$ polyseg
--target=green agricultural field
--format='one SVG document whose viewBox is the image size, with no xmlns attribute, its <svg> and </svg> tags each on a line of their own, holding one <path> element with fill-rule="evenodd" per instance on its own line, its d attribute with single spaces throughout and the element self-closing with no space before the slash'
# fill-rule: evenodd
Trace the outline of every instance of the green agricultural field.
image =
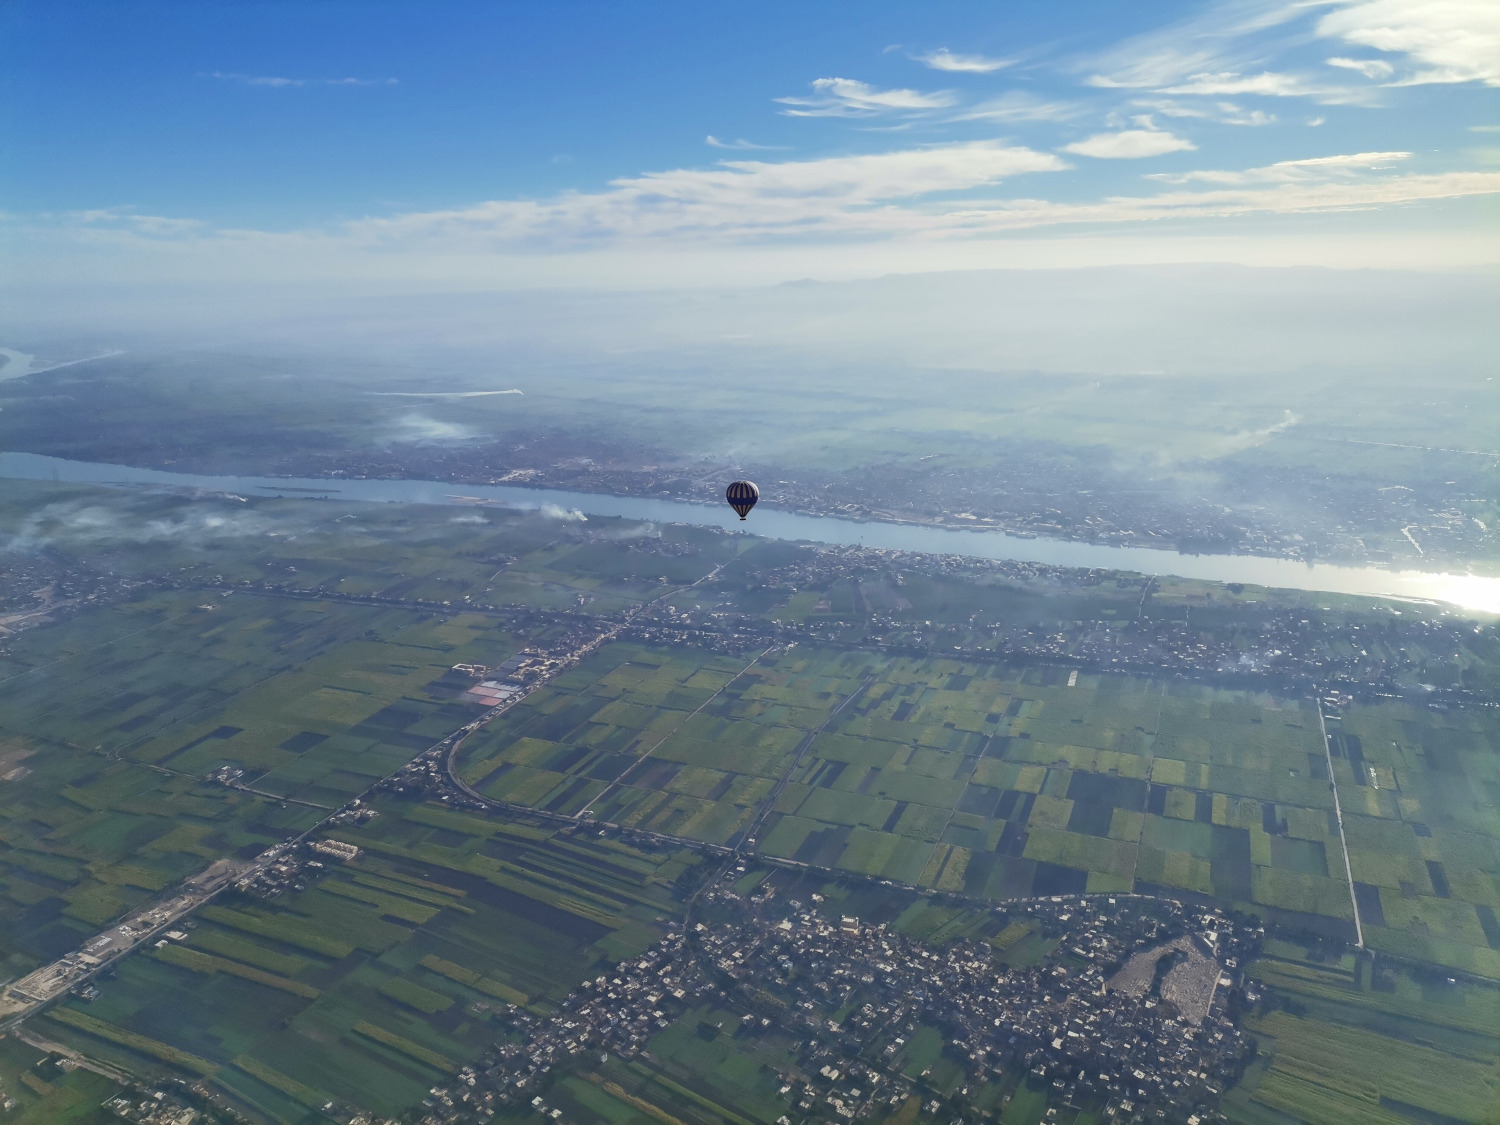
<svg viewBox="0 0 1500 1125">
<path fill-rule="evenodd" d="M 743 836 L 757 808 L 794 761 L 799 746 L 860 683 L 869 659 L 856 657 L 816 661 L 797 650 L 787 655 L 750 660 L 624 643 L 611 645 L 523 702 L 466 742 L 458 764 L 465 779 L 489 797 L 557 812 L 588 812 L 598 820 L 720 844 Z"/>
<path fill-rule="evenodd" d="M 73 619 L 54 629 L 22 635 L 4 671 L 8 676 L 0 690 L 0 733 L 39 749 L 89 750 L 199 778 L 226 763 L 245 769 L 245 782 L 279 795 L 334 808 L 463 723 L 473 710 L 443 701 L 453 693 L 429 687 L 457 662 L 497 663 L 519 647 L 488 618 L 474 615 L 435 619 L 418 611 L 271 598 L 245 593 L 204 602 L 202 593 L 158 595 Z"/>
<path fill-rule="evenodd" d="M 1250 972 L 1267 989 L 1268 1001 L 1246 1021 L 1259 1044 L 1260 1057 L 1226 1103 L 1232 1118 L 1254 1121 L 1292 1119 L 1318 1125 L 1358 1120 L 1395 1125 L 1413 1120 L 1492 1121 L 1500 1098 L 1500 992 L 1495 985 L 1454 981 L 1437 974 L 1410 971 L 1379 959 L 1340 957 L 1275 940 Z"/>
<path fill-rule="evenodd" d="M 7 1125 L 103 1125 L 120 1119 L 100 1104 L 123 1090 L 116 1083 L 86 1069 L 65 1070 L 57 1066 L 58 1056 L 49 1056 L 11 1035 L 0 1039 L 0 1092 L 16 1104 L 4 1114 Z"/>
<path fill-rule="evenodd" d="M 331 871 L 307 891 L 263 903 L 227 897 L 201 912 L 186 941 L 128 959 L 91 1005 L 74 1000 L 34 1022 L 47 1035 L 139 1071 L 195 1071 L 259 1116 L 285 1121 L 328 1099 L 393 1115 L 420 1101 L 431 1084 L 494 1040 L 491 1018 L 511 1003 L 544 1011 L 585 977 L 659 940 L 658 921 L 678 911 L 672 884 L 693 858 L 674 850 L 644 851 L 620 843 L 458 813 L 435 805 L 379 804 L 380 816 L 360 829 L 338 833 L 366 850 L 359 860 Z"/>
<path fill-rule="evenodd" d="M 614 644 L 466 744 L 460 766 L 468 781 L 497 799 L 715 843 L 735 843 L 784 774 L 756 845 L 769 856 L 994 900 L 1042 894 L 1133 889 L 1214 897 L 1301 929 L 1353 938 L 1353 910 L 1317 709 L 1311 701 L 1121 676 L 1069 678 L 1055 670 L 801 648 L 746 664 L 672 649 Z M 1497 863 L 1489 844 L 1464 850 L 1440 817 L 1411 830 L 1400 820 L 1447 783 L 1423 757 L 1411 763 L 1376 762 L 1386 788 L 1363 785 L 1336 756 L 1356 882 L 1388 887 L 1393 924 L 1377 927 L 1372 946 L 1499 976 L 1487 944 Z M 1491 745 L 1493 722 L 1420 712 L 1398 720 L 1455 749 L 1435 753 L 1467 781 L 1488 782 L 1477 747 Z M 1485 807 L 1469 796 L 1457 804 L 1468 831 L 1487 831 Z M 1365 855 L 1407 855 L 1378 878 L 1361 879 Z M 1430 860 L 1454 871 L 1436 894 Z M 1404 832 L 1402 848 L 1379 845 L 1377 836 Z"/>
<path fill-rule="evenodd" d="M 225 855 L 251 855 L 317 821 L 317 810 L 279 804 L 239 792 L 98 755 L 48 748 L 32 751 L 28 741 L 23 766 L 31 772 L 0 786 L 0 838 L 5 846 L 0 858 L 4 897 L 0 899 L 0 944 L 6 976 L 20 975 L 75 948 L 116 917 Z"/>
<path fill-rule="evenodd" d="M 7 977 L 23 973 L 66 952 L 126 911 L 223 856 L 248 856 L 297 833 L 472 717 L 472 707 L 445 701 L 451 690 L 431 687 L 457 661 L 497 662 L 518 647 L 491 619 L 474 615 L 438 618 L 412 611 L 262 597 L 164 593 L 81 615 L 52 628 L 22 634 L 13 644 L 0 681 L 0 874 L 0 957 Z M 223 765 L 238 766 L 259 795 L 205 783 L 204 775 Z"/>
<path fill-rule="evenodd" d="M 45 536 L 52 552 L 89 559 L 106 546 L 121 573 L 234 583 L 271 583 L 284 590 L 448 603 L 455 607 L 520 605 L 544 609 L 577 608 L 581 602 L 594 611 L 615 611 L 661 592 L 661 581 L 687 585 L 734 556 L 739 546 L 713 530 L 681 526 L 655 527 L 649 539 L 639 535 L 639 526 L 601 517 L 590 521 L 586 532 L 559 537 L 559 523 L 541 514 L 491 506 L 396 505 L 270 498 L 184 497 L 162 493 L 128 493 L 89 486 L 10 480 L 0 501 L 0 527 L 25 522 L 29 536 Z M 180 533 L 141 541 L 123 530 L 144 525 Z"/>
<path fill-rule="evenodd" d="M 1158 614 L 1173 621 L 1229 620 L 1247 594 L 1166 580 L 1146 600 L 1138 578 L 1104 577 L 1096 585 L 890 572 L 799 592 L 755 582 L 755 565 L 781 566 L 803 549 L 682 527 L 621 536 L 615 520 L 566 523 L 499 510 L 213 499 L 201 508 L 246 529 L 212 542 L 165 546 L 148 570 L 142 552 L 119 548 L 120 573 L 214 583 L 274 582 L 281 592 L 162 589 L 6 638 L 0 677 L 0 975 L 8 980 L 75 947 L 117 917 L 222 856 L 248 856 L 298 833 L 478 714 L 454 700 L 453 663 L 491 664 L 570 630 L 566 617 L 507 630 L 505 605 L 610 614 L 648 599 L 821 624 L 848 641 L 728 654 L 669 644 L 614 641 L 466 740 L 457 763 L 471 786 L 520 810 L 478 817 L 435 804 L 381 802 L 376 821 L 341 833 L 366 851 L 304 891 L 266 904 L 226 895 L 196 915 L 187 940 L 127 959 L 92 1004 L 69 1000 L 36 1024 L 49 1035 L 141 1071 L 200 1075 L 258 1117 L 295 1121 L 330 1099 L 395 1114 L 494 1038 L 491 1015 L 509 1003 L 544 1011 L 583 977 L 648 946 L 679 908 L 676 881 L 698 861 L 686 847 L 643 850 L 589 833 L 589 821 L 747 849 L 746 894 L 781 860 L 775 879 L 807 880 L 842 910 L 933 940 L 987 940 L 1004 964 L 1029 965 L 1056 943 L 1027 924 L 1001 925 L 983 904 L 1036 895 L 1133 890 L 1217 900 L 1335 945 L 1353 940 L 1356 900 L 1370 959 L 1325 960 L 1280 942 L 1255 968 L 1272 1000 L 1251 1017 L 1264 1051 L 1234 1105 L 1246 1121 L 1475 1118 L 1495 1092 L 1495 995 L 1482 980 L 1500 981 L 1500 723 L 1491 710 L 1365 702 L 1321 715 L 1311 699 L 1045 666 L 899 656 L 858 648 L 856 623 L 872 611 L 954 627 L 953 639 L 988 644 L 987 625 Z M 758 1069 L 786 1056 L 776 1036 L 672 1026 L 655 1048 L 692 1066 L 612 1061 L 568 1075 L 553 1095 L 572 1121 L 777 1119 L 785 1110 Z M 30 1119 L 89 1120 L 88 1079 L 45 1077 L 0 1051 L 0 1080 Z M 96 490 L 39 485 L 59 551 L 89 552 L 63 516 L 102 502 Z M 1037 1119 L 1047 1090 L 983 1084 L 974 1095 L 1001 1120 Z M 185 501 L 144 493 L 117 500 L 136 522 L 181 520 Z M 944 1085 L 956 1073 L 925 1037 L 902 1056 Z M 1353 615 L 1352 599 L 1273 593 L 1311 614 Z M 256 793 L 205 782 L 222 765 L 238 766 Z M 523 810 L 582 818 L 563 831 Z M 738 557 L 715 582 L 670 593 Z M 409 604 L 358 604 L 322 591 Z"/>
<path fill-rule="evenodd" d="M 1492 712 L 1433 711 L 1393 702 L 1375 706 L 1354 705 L 1328 727 L 1366 944 L 1369 948 L 1500 979 L 1500 814 L 1494 801 L 1500 790 L 1500 742 Z"/>
</svg>

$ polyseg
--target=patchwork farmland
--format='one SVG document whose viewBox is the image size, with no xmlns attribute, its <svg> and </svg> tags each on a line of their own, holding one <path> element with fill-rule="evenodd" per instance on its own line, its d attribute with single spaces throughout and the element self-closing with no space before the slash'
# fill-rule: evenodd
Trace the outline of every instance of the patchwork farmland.
<svg viewBox="0 0 1500 1125">
<path fill-rule="evenodd" d="M 1092 629 L 1135 609 L 1201 622 L 1232 610 L 1116 578 L 1048 594 L 961 575 L 814 586 L 800 570 L 774 591 L 754 576 L 793 548 L 680 534 L 636 550 L 637 539 L 570 540 L 540 518 L 490 513 L 492 541 L 467 543 L 475 524 L 395 506 L 364 522 L 360 549 L 268 539 L 199 563 L 212 576 L 275 576 L 276 590 L 156 587 L 9 640 L 0 664 L 0 954 L 9 980 L 58 957 L 220 857 L 251 857 L 305 829 L 483 713 L 458 699 L 473 678 L 453 665 L 499 666 L 520 650 L 615 628 L 624 608 L 659 597 L 662 612 L 548 681 L 460 743 L 454 762 L 464 781 L 502 808 L 464 811 L 431 766 L 430 789 L 374 798 L 375 819 L 338 830 L 364 853 L 264 902 L 230 891 L 185 922 L 180 937 L 119 962 L 91 998 L 70 995 L 26 1026 L 36 1035 L 137 1075 L 198 1080 L 257 1121 L 315 1121 L 329 1102 L 396 1116 L 497 1040 L 508 1004 L 542 1019 L 565 993 L 653 943 L 711 870 L 703 851 L 736 848 L 749 871 L 729 876 L 738 895 L 768 887 L 941 944 L 959 937 L 989 943 L 996 965 L 1022 967 L 1056 954 L 1058 937 L 992 907 L 1029 896 L 1131 890 L 1243 908 L 1279 925 L 1249 973 L 1264 986 L 1263 1006 L 1241 1014 L 1262 1052 L 1224 1108 L 1247 1121 L 1429 1120 L 1419 1112 L 1482 1121 L 1500 1052 L 1494 982 L 1500 981 L 1500 837 L 1495 710 L 1366 697 L 1319 707 L 1307 692 L 1250 690 L 999 656 L 973 621 L 1075 615 Z M 639 1120 L 642 1101 L 686 1123 L 733 1111 L 769 1123 L 782 1112 L 764 1066 L 794 1066 L 797 1043 L 703 1034 L 705 1022 L 733 1030 L 745 1014 L 705 1008 L 662 1030 L 652 1049 L 697 1059 L 712 1077 L 620 1057 L 558 1082 L 554 1102 L 582 1122 Z M 95 1120 L 106 1077 L 36 1068 L 31 1050 L 11 1038 L 0 1053 L 0 1080 L 23 1121 Z M 952 623 L 965 655 L 908 657 L 839 623 L 853 589 L 872 607 Z M 906 1069 L 947 1097 L 969 1080 L 933 1027 L 908 1041 Z M 1068 1108 L 1015 1074 L 980 1098 L 999 1120 L 1025 1121 Z M 1371 653 L 1438 651 L 1425 628 L 1368 640 Z M 736 556 L 724 582 L 685 587 Z M 1471 682 L 1491 641 L 1474 629 Z M 1382 615 L 1342 603 L 1336 612 L 1366 622 Z M 459 605 L 485 592 L 510 608 Z"/>
<path fill-rule="evenodd" d="M 659 921 L 676 911 L 672 884 L 697 859 L 668 849 L 650 852 L 612 841 L 560 838 L 544 827 L 495 822 L 434 807 L 396 804 L 357 832 L 346 832 L 366 853 L 305 891 L 270 905 L 233 901 L 202 909 L 186 938 L 127 960 L 93 1003 L 72 999 L 29 1024 L 37 1032 L 133 1070 L 168 1067 L 201 1078 L 269 1120 L 295 1120 L 331 1100 L 394 1115 L 421 1101 L 428 1087 L 494 1041 L 493 1017 L 511 1003 L 546 1011 L 584 976 L 640 952 L 659 938 Z"/>
<path fill-rule="evenodd" d="M 466 782 L 496 800 L 712 843 L 745 847 L 782 860 L 996 901 L 1032 895 L 1131 890 L 1208 896 L 1308 932 L 1354 941 L 1354 900 L 1370 947 L 1500 978 L 1500 932 L 1493 921 L 1499 827 L 1489 802 L 1492 722 L 1476 713 L 1442 714 L 1397 703 L 1351 706 L 1330 721 L 1327 753 L 1316 702 L 1133 677 L 799 648 L 749 664 L 685 651 L 616 644 L 518 706 L 464 746 L 458 765 Z M 1354 885 L 1352 897 L 1333 800 L 1338 783 Z M 784 778 L 752 845 L 745 836 L 758 810 Z M 867 676 L 874 682 L 844 710 L 829 718 Z"/>
</svg>

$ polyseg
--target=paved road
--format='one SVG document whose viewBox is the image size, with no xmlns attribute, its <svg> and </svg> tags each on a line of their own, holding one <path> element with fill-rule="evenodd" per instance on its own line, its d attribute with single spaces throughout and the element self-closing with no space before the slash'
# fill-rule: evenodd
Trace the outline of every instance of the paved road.
<svg viewBox="0 0 1500 1125">
<path fill-rule="evenodd" d="M 1314 705 L 1318 711 L 1336 817 L 1353 912 L 1353 917 L 1356 934 L 1356 948 L 1364 949 L 1361 921 L 1345 834 L 1340 801 L 1331 753 L 1331 744 L 1326 726 L 1322 701 L 1314 698 Z"/>
</svg>

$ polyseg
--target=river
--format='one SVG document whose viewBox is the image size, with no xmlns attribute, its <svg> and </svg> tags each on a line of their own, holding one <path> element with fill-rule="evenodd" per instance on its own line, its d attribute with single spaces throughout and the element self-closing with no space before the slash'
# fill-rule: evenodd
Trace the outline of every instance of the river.
<svg viewBox="0 0 1500 1125">
<path fill-rule="evenodd" d="M 105 351 L 95 355 L 67 361 L 53 363 L 40 367 L 35 366 L 36 356 L 0 346 L 0 354 L 6 361 L 0 368 L 0 382 L 43 373 L 124 354 L 118 349 Z"/>
<path fill-rule="evenodd" d="M 26 453 L 0 453 L 0 477 L 87 483 L 174 486 L 250 495 L 437 504 L 452 503 L 458 497 L 477 498 L 529 509 L 551 507 L 595 516 L 744 529 L 765 537 L 825 544 L 849 545 L 1124 571 L 1321 592 L 1427 600 L 1485 613 L 1500 613 L 1500 578 L 1453 573 L 1346 566 L 1243 555 L 1190 555 L 1164 550 L 1103 545 L 1068 540 L 1020 537 L 988 529 L 949 529 L 913 524 L 852 520 L 779 511 L 770 497 L 742 525 L 727 506 L 518 486 L 462 484 L 412 480 L 342 480 L 200 475 L 61 459 Z"/>
</svg>

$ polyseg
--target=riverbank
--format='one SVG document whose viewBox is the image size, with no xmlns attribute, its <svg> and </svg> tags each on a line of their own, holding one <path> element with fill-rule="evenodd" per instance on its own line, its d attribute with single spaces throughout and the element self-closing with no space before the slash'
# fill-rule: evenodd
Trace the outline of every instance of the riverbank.
<svg viewBox="0 0 1500 1125">
<path fill-rule="evenodd" d="M 993 530 L 949 528 L 927 524 L 863 521 L 776 510 L 774 496 L 768 494 L 746 523 L 741 523 L 727 506 L 509 485 L 484 485 L 397 479 L 363 480 L 204 475 L 69 460 L 25 453 L 0 453 L 0 477 L 113 485 L 142 485 L 200 489 L 249 495 L 431 504 L 484 501 L 528 509 L 555 508 L 588 516 L 721 527 L 784 540 L 1029 562 L 1081 569 L 1102 569 L 1319 592 L 1434 601 L 1477 613 L 1500 614 L 1500 578 L 1469 574 L 1356 567 L 1244 555 L 1188 555 L 1154 548 L 1113 546 L 1041 537 L 1025 538 Z"/>
</svg>

